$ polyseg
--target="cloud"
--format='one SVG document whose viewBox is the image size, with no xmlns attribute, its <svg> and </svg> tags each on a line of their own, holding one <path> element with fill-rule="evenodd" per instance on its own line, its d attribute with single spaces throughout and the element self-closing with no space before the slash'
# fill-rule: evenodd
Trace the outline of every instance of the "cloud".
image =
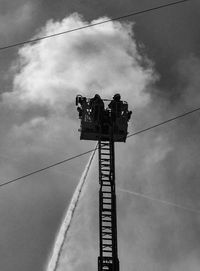
<svg viewBox="0 0 200 271">
<path fill-rule="evenodd" d="M 120 92 L 124 100 L 129 100 L 130 105 L 141 108 L 150 102 L 150 96 L 146 90 L 158 78 L 154 72 L 152 63 L 147 59 L 142 58 L 138 52 L 132 29 L 133 25 L 128 23 L 111 22 L 109 23 L 49 39 L 42 40 L 34 44 L 24 46 L 20 49 L 18 59 L 13 63 L 13 68 L 16 72 L 13 82 L 13 91 L 5 92 L 1 95 L 2 101 L 0 105 L 2 124 L 5 129 L 0 132 L 5 135 L 2 139 L 2 154 L 7 155 L 11 147 L 4 153 L 5 146 L 11 145 L 13 150 L 16 154 L 20 153 L 27 156 L 31 154 L 49 157 L 54 152 L 55 158 L 64 156 L 64 150 L 63 146 L 67 145 L 68 154 L 80 151 L 89 144 L 76 144 L 78 137 L 78 120 L 74 102 L 76 94 L 82 94 L 91 97 L 97 92 L 105 98 L 112 98 L 113 93 Z M 38 32 L 37 36 L 49 35 L 89 24 L 79 14 L 73 14 L 60 21 L 50 21 Z M 107 18 L 101 18 L 90 23 L 95 23 Z"/>
<path fill-rule="evenodd" d="M 152 83 L 152 69 L 150 65 L 145 69 L 140 65 L 141 57 L 138 53 L 134 39 L 131 33 L 131 24 L 111 23 L 98 26 L 53 38 L 41 41 L 33 45 L 26 46 L 19 50 L 19 61 L 17 67 L 20 71 L 16 76 L 14 82 L 14 90 L 12 93 L 4 94 L 4 98 L 10 101 L 19 99 L 20 104 L 34 103 L 39 104 L 47 104 L 48 106 L 55 107 L 65 106 L 74 100 L 75 95 L 79 93 L 87 95 L 92 95 L 97 91 L 106 96 L 110 96 L 117 91 L 123 91 L 123 99 L 130 99 L 135 105 L 147 104 L 149 97 L 144 91 L 148 84 Z M 49 35 L 89 24 L 76 13 L 58 22 L 49 21 L 41 31 L 39 35 Z M 95 23 L 107 18 L 102 18 L 91 22 Z"/>
<path fill-rule="evenodd" d="M 82 94 L 91 97 L 97 92 L 105 98 L 112 98 L 113 93 L 120 92 L 123 99 L 128 100 L 135 107 L 143 107 L 150 102 L 150 96 L 146 90 L 157 78 L 153 70 L 153 66 L 148 59 L 143 59 L 138 52 L 132 29 L 133 25 L 128 23 L 111 22 L 109 23 L 49 39 L 42 40 L 34 44 L 24 46 L 20 49 L 18 58 L 12 66 L 16 72 L 13 83 L 13 91 L 5 92 L 1 95 L 2 101 L 0 105 L 2 124 L 5 129 L 0 132 L 7 136 L 2 137 L 2 154 L 7 155 L 11 149 L 18 157 L 18 152 L 28 157 L 32 154 L 49 157 L 53 152 L 58 157 L 64 156 L 64 150 L 63 146 L 67 145 L 68 154 L 80 151 L 88 145 L 79 143 L 77 149 L 78 131 L 78 120 L 74 102 L 76 94 Z M 37 36 L 49 35 L 89 24 L 79 14 L 73 14 L 60 21 L 50 21 L 38 32 Z M 90 23 L 95 23 L 107 18 L 101 18 Z M 9 144 L 13 147 L 3 152 Z"/>
</svg>

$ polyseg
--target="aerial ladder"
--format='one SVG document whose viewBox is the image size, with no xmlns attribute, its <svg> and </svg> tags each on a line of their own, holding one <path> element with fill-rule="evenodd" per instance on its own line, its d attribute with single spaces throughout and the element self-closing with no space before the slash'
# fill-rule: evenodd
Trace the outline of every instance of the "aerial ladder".
<svg viewBox="0 0 200 271">
<path fill-rule="evenodd" d="M 81 122 L 80 133 L 80 140 L 89 140 L 98 141 L 99 157 L 99 186 L 100 184 L 99 193 L 99 248 L 98 267 L 98 271 L 119 271 L 118 247 L 117 242 L 117 213 L 116 202 L 115 179 L 115 150 L 114 142 L 125 142 L 127 137 L 128 122 L 131 116 L 132 112 L 128 110 L 128 103 L 121 100 L 120 94 L 115 94 L 112 101 L 103 99 L 97 94 L 92 98 L 88 98 L 77 95 L 76 100 L 76 104 Z M 109 104 L 105 109 L 105 103 Z"/>
</svg>

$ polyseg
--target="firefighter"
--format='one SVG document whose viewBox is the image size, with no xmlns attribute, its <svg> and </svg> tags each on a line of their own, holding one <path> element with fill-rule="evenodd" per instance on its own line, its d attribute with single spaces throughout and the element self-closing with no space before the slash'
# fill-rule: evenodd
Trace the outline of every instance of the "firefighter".
<svg viewBox="0 0 200 271">
<path fill-rule="evenodd" d="M 95 94 L 94 99 L 93 97 L 90 101 L 92 112 L 93 120 L 99 122 L 100 125 L 101 123 L 103 118 L 104 108 L 104 103 L 100 96 L 101 95 Z"/>
<path fill-rule="evenodd" d="M 121 100 L 121 98 L 120 94 L 115 94 L 113 97 L 113 99 L 108 106 L 111 110 L 111 116 L 114 122 L 115 120 L 116 122 L 116 118 L 121 116 L 122 109 L 123 103 Z"/>
</svg>

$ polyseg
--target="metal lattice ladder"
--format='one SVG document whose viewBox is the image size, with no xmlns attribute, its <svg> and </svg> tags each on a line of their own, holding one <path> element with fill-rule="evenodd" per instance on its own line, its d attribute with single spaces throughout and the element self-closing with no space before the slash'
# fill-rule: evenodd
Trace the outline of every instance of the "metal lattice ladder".
<svg viewBox="0 0 200 271">
<path fill-rule="evenodd" d="M 98 258 L 98 271 L 119 271 L 119 262 L 117 248 L 117 228 L 116 205 L 115 180 L 114 142 L 112 139 L 109 141 L 103 141 L 99 140 L 99 181 L 100 185 L 99 196 L 99 235 L 100 255 Z"/>
</svg>

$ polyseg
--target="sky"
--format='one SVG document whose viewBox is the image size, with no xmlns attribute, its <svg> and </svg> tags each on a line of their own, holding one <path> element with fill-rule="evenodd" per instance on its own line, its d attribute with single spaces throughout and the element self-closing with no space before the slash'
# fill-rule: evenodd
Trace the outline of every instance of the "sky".
<svg viewBox="0 0 200 271">
<path fill-rule="evenodd" d="M 79 141 L 79 122 L 74 102 L 76 94 L 80 93 L 91 97 L 97 92 L 105 98 L 111 98 L 116 91 L 121 93 L 122 98 L 128 101 L 133 113 L 129 126 L 130 133 L 194 108 L 200 105 L 199 86 L 200 56 L 199 49 L 199 23 L 200 3 L 196 0 L 191 0 L 186 3 L 115 22 L 84 30 L 21 47 L 0 51 L 0 78 L 1 82 L 0 95 L 0 174 L 1 182 L 12 179 L 42 167 L 88 150 L 95 146 L 94 142 Z M 6 271 L 45 270 L 55 237 L 74 191 L 89 158 L 86 156 L 1 188 L 0 203 L 1 224 L 0 229 L 0 270 Z M 129 139 L 126 144 L 116 144 L 116 165 L 117 187 L 198 210 L 200 210 L 199 159 L 199 112 L 183 119 Z M 199 214 L 137 197 L 132 194 L 118 191 L 119 255 L 121 270 L 133 270 L 196 271 L 199 266 L 199 256 L 200 252 L 199 235 L 200 221 Z M 0 0 L 0 47 L 42 35 L 51 34 L 140 10 L 167 3 L 167 1 L 146 0 L 102 1 L 58 1 L 46 0 L 26 1 L 22 0 L 4 1 Z M 98 239 L 97 206 L 98 185 L 97 174 L 97 161 L 94 160 L 87 184 L 71 228 L 67 250 L 69 259 L 66 259 L 68 271 L 91 270 L 96 268 L 96 248 Z"/>
</svg>

